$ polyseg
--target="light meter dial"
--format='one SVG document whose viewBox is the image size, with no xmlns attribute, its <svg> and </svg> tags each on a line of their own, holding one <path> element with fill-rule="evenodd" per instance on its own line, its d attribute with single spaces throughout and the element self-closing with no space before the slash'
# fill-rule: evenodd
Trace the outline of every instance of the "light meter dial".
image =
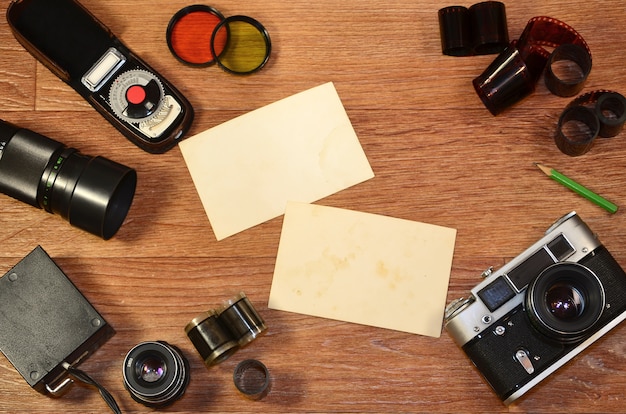
<svg viewBox="0 0 626 414">
<path fill-rule="evenodd" d="M 113 82 L 110 89 L 109 98 L 109 102 L 113 111 L 121 119 L 133 123 L 139 123 L 148 121 L 159 113 L 164 101 L 164 89 L 160 80 L 153 74 L 145 70 L 139 69 L 135 69 L 120 74 Z"/>
</svg>

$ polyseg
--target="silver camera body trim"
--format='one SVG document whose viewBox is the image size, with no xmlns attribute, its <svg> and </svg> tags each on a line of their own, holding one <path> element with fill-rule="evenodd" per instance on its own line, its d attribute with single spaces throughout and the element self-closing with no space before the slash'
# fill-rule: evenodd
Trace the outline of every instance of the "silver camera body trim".
<svg viewBox="0 0 626 414">
<path fill-rule="evenodd" d="M 555 362 L 547 369 L 538 375 L 532 380 L 523 386 L 518 390 L 509 396 L 504 402 L 505 405 L 509 405 L 522 396 L 540 382 L 554 372 L 564 365 L 599 339 L 620 323 L 626 319 L 626 312 L 625 311 L 606 325 L 596 333 L 580 344 L 574 349 Z"/>
<path fill-rule="evenodd" d="M 493 323 L 509 313 L 523 302 L 525 296 L 518 294 L 524 291 L 526 287 L 518 289 L 507 275 L 537 252 L 543 250 L 549 254 L 555 263 L 566 261 L 571 262 L 577 262 L 601 245 L 596 236 L 575 212 L 571 212 L 558 220 L 548 229 L 542 238 L 498 270 L 489 274 L 484 281 L 473 288 L 469 298 L 451 303 L 446 309 L 445 328 L 460 347 L 491 327 Z M 510 300 L 491 313 L 487 306 L 479 299 L 478 292 L 489 285 L 500 276 L 504 277 L 517 294 Z M 562 235 L 573 248 L 573 252 L 561 260 L 557 259 L 547 247 L 549 243 Z"/>
<path fill-rule="evenodd" d="M 458 346 L 469 352 L 465 347 L 470 345 L 474 356 L 476 348 L 473 344 L 486 339 L 488 335 L 507 335 L 509 324 L 501 325 L 502 321 L 506 321 L 520 309 L 525 309 L 528 286 L 545 270 L 558 264 L 574 263 L 588 270 L 593 277 L 597 279 L 595 273 L 580 263 L 588 261 L 588 257 L 595 257 L 596 251 L 604 248 L 597 237 L 574 211 L 557 220 L 546 232 L 543 237 L 494 273 L 491 268 L 482 274 L 486 279 L 471 289 L 469 298 L 462 298 L 452 302 L 447 306 L 444 321 L 444 326 Z M 505 405 L 509 405 L 588 347 L 620 323 L 626 319 L 626 312 L 622 309 L 609 320 L 596 332 L 561 355 L 537 372 L 527 350 L 521 347 L 513 357 L 533 377 L 527 382 L 520 383 L 510 394 L 503 393 L 502 387 L 496 391 L 501 397 Z M 484 374 L 482 369 L 491 365 L 483 359 L 477 367 Z M 611 304 L 605 303 L 602 295 L 602 307 L 608 310 Z M 598 280 L 599 286 L 603 290 L 602 283 Z"/>
</svg>

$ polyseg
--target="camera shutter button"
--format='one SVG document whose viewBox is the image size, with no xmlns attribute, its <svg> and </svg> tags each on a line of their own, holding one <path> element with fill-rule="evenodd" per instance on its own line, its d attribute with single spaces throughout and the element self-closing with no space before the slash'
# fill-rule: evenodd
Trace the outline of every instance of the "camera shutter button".
<svg viewBox="0 0 626 414">
<path fill-rule="evenodd" d="M 535 369 L 534 368 L 531 360 L 527 352 L 528 351 L 522 350 L 524 349 L 520 349 L 516 352 L 515 357 L 515 359 L 519 362 L 529 375 L 534 373 Z"/>
</svg>

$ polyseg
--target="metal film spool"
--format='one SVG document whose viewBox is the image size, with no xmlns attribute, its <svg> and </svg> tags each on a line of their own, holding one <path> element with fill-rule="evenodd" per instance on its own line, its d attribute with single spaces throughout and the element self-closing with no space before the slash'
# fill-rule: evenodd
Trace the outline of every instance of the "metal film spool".
<svg viewBox="0 0 626 414">
<path fill-rule="evenodd" d="M 233 377 L 234 383 L 237 389 L 248 398 L 254 400 L 262 399 L 269 392 L 270 384 L 270 377 L 269 372 L 264 364 L 257 360 L 252 359 L 248 359 L 239 363 L 234 370 Z"/>
<path fill-rule="evenodd" d="M 233 354 L 238 349 L 238 343 L 232 336 L 231 332 L 221 325 L 217 318 L 218 314 L 213 310 L 202 313 L 191 321 L 185 328 L 185 332 L 207 365 L 212 365 L 217 364 L 225 360 Z"/>
<path fill-rule="evenodd" d="M 260 335 L 267 327 L 264 321 L 247 298 L 244 293 L 240 293 L 239 295 L 226 302 L 223 309 L 219 314 L 218 319 L 222 325 L 227 326 L 232 333 L 234 338 L 240 346 L 244 346 Z"/>
<path fill-rule="evenodd" d="M 267 329 L 264 321 L 243 292 L 226 302 L 221 308 L 210 310 L 199 315 L 186 325 L 185 332 L 208 366 L 217 364 L 227 359 L 240 347 L 245 346 Z"/>
</svg>

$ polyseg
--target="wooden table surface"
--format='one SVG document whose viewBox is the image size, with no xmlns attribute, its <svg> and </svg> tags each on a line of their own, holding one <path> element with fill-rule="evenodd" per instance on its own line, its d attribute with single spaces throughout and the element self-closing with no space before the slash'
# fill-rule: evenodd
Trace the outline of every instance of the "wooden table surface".
<svg viewBox="0 0 626 414">
<path fill-rule="evenodd" d="M 278 218 L 217 242 L 178 147 L 162 155 L 150 155 L 131 144 L 74 92 L 40 64 L 17 43 L 4 20 L 0 25 L 0 118 L 58 140 L 89 155 L 101 155 L 137 169 L 139 180 L 134 203 L 120 232 L 107 242 L 71 226 L 62 219 L 2 195 L 0 199 L 0 275 L 40 244 L 113 327 L 117 334 L 80 366 L 112 392 L 124 412 L 151 412 L 131 399 L 123 384 L 121 368 L 126 351 L 141 341 L 164 340 L 179 347 L 191 362 L 191 381 L 184 397 L 165 410 L 171 412 L 546 412 L 590 413 L 624 412 L 626 405 L 626 325 L 617 327 L 513 405 L 505 407 L 445 331 L 438 339 L 267 309 L 282 220 Z M 451 227 L 458 229 L 447 301 L 466 295 L 489 265 L 498 268 L 539 239 L 554 220 L 575 209 L 624 267 L 626 263 L 626 213 L 621 209 L 614 216 L 549 179 L 532 164 L 539 160 L 579 181 L 618 204 L 626 207 L 626 132 L 611 140 L 599 140 L 589 153 L 575 159 L 560 153 L 551 138 L 560 112 L 571 99 L 552 96 L 541 81 L 532 95 L 496 118 L 485 109 L 470 84 L 495 56 L 455 58 L 442 55 L 437 10 L 452 4 L 440 1 L 374 0 L 348 1 L 259 0 L 211 3 L 225 15 L 245 14 L 262 22 L 271 34 L 273 49 L 269 63 L 261 72 L 246 77 L 230 75 L 217 68 L 186 68 L 167 51 L 165 29 L 174 12 L 191 3 L 178 0 L 83 0 L 83 4 L 113 30 L 126 44 L 178 87 L 194 105 L 196 116 L 190 136 L 262 106 L 333 80 L 376 176 L 370 180 L 319 201 L 327 205 Z M 595 2 L 579 0 L 506 1 L 509 35 L 517 39 L 531 17 L 543 15 L 557 18 L 574 27 L 590 45 L 594 65 L 584 90 L 611 89 L 626 93 L 626 10 L 622 0 Z M 243 290 L 269 325 L 267 333 L 221 364 L 207 369 L 182 329 L 198 313 L 215 307 Z M 31 389 L 7 360 L 0 355 L 0 412 L 108 412 L 106 405 L 92 388 L 76 386 L 60 399 L 48 398 Z M 262 401 L 247 400 L 235 389 L 231 376 L 236 363 L 246 358 L 260 359 L 271 370 L 272 390 Z M 10 1 L 1 1 L 3 14 Z"/>
</svg>

